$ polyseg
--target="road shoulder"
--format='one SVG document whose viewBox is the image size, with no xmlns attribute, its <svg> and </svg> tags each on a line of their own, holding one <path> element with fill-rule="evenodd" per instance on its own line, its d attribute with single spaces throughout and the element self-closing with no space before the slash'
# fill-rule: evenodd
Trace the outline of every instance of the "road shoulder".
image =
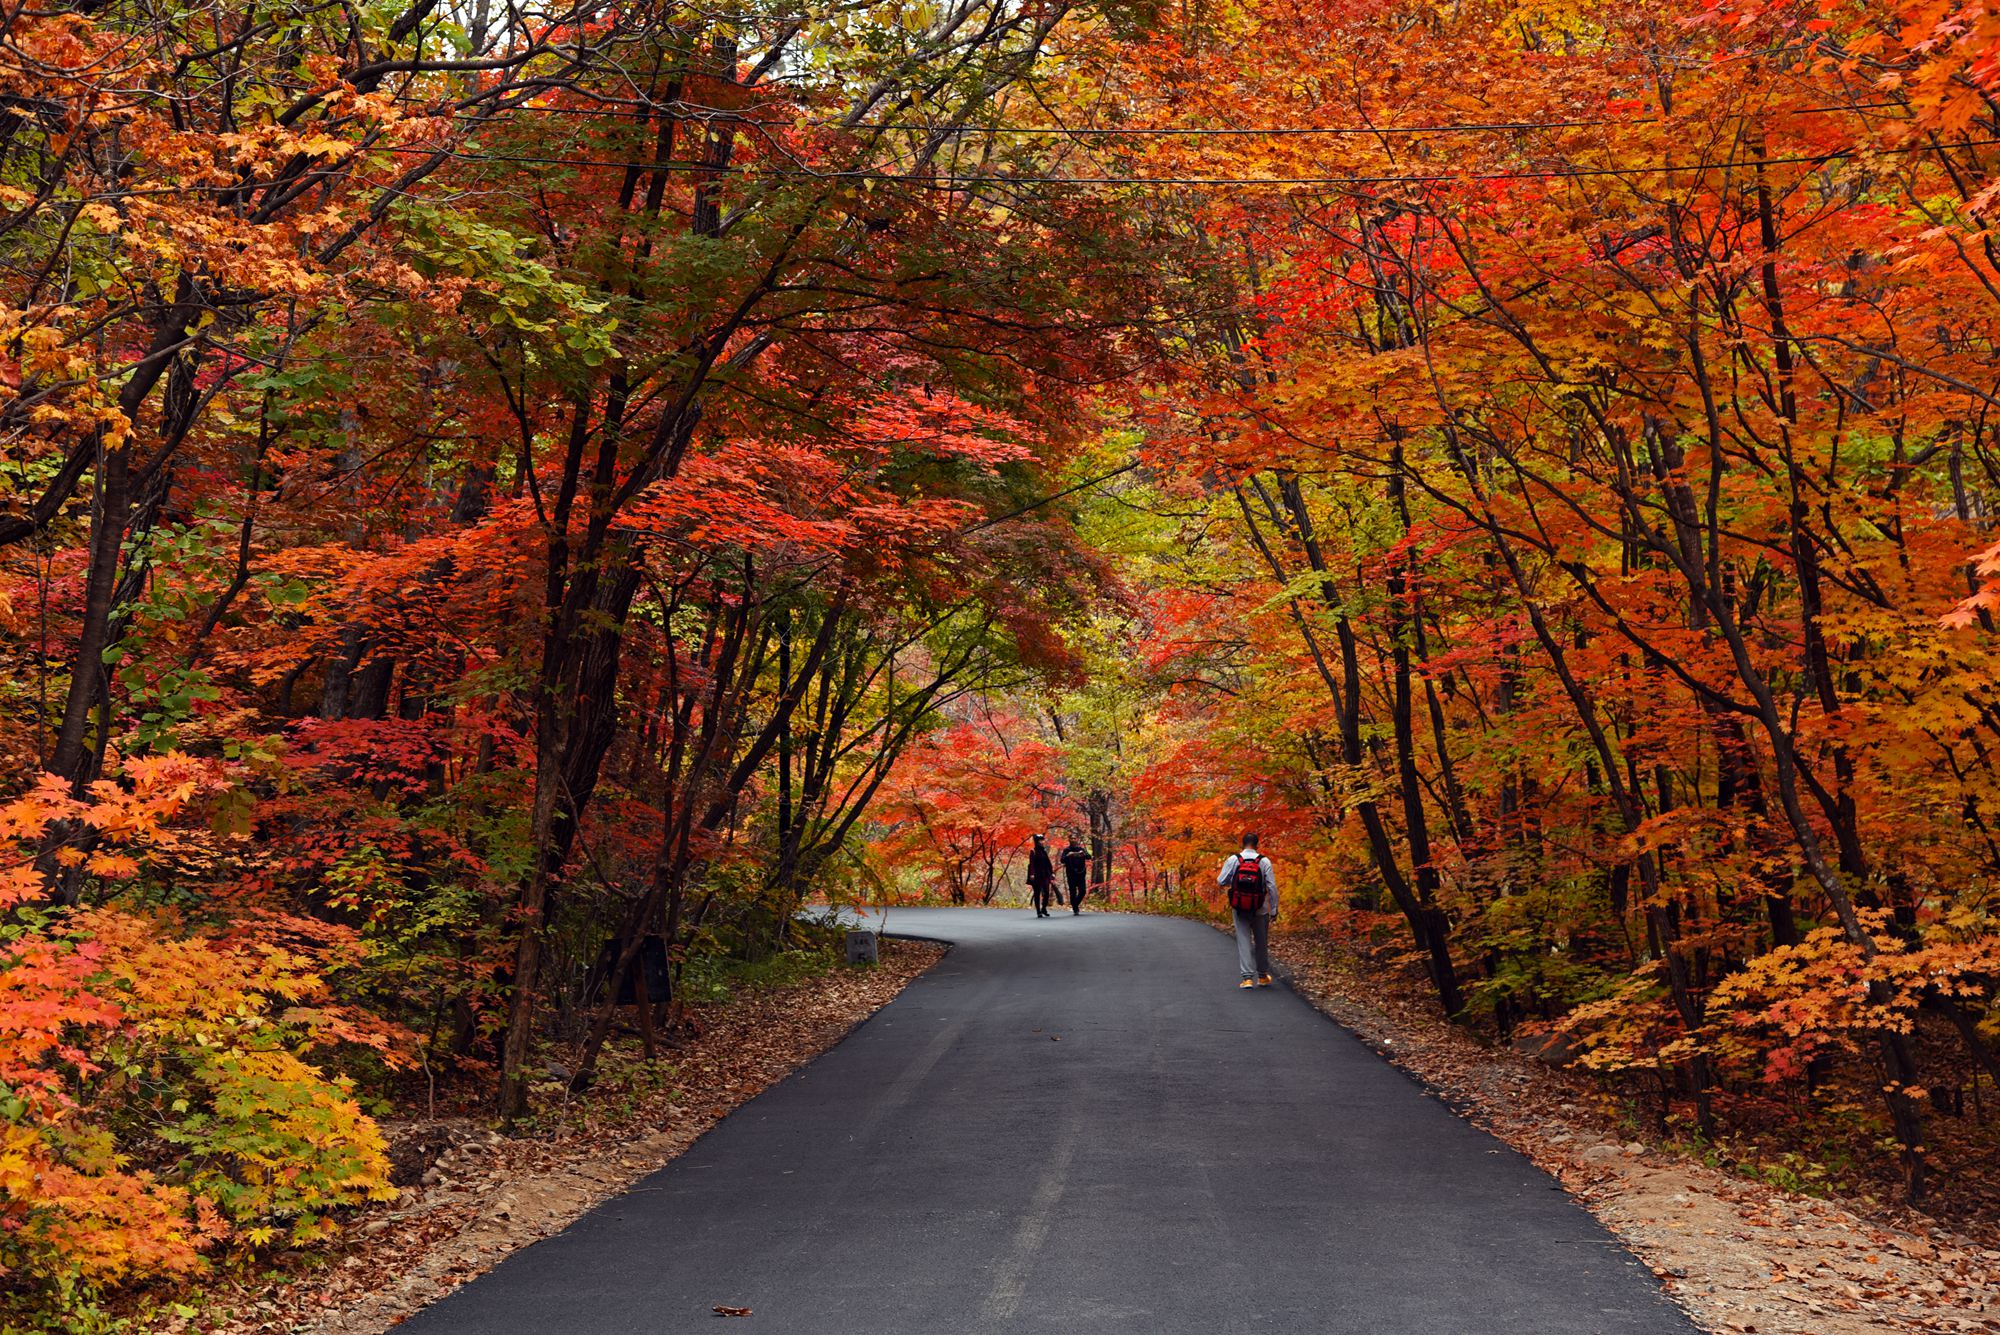
<svg viewBox="0 0 2000 1335">
<path fill-rule="evenodd" d="M 612 1089 L 609 1076 L 584 1102 L 548 1119 L 547 1129 L 509 1139 L 470 1119 L 390 1126 L 393 1148 L 429 1141 L 422 1178 L 392 1203 L 355 1219 L 341 1243 L 296 1276 L 264 1276 L 215 1285 L 196 1302 L 197 1313 L 159 1320 L 150 1330 L 228 1335 L 379 1335 L 522 1248 L 563 1230 L 589 1210 L 676 1158 L 731 1111 L 830 1049 L 942 958 L 946 948 L 933 942 L 884 941 L 880 965 L 866 970 L 845 969 L 698 1010 L 701 1032 L 666 1054 L 655 1075 Z"/>
<path fill-rule="evenodd" d="M 1303 933 L 1275 939 L 1272 950 L 1296 991 L 1318 1009 L 1553 1176 L 1659 1276 L 1666 1291 L 1707 1331 L 1767 1335 L 1878 1335 L 1882 1332 L 2000 1333 L 2000 1302 L 1991 1280 L 2000 1270 L 2000 1240 L 1968 1240 L 1913 1217 L 1900 1227 L 1870 1220 L 1838 1203 L 1785 1192 L 1622 1137 L 1587 1082 L 1516 1053 L 1488 1048 L 1366 978 L 1326 942 Z"/>
</svg>

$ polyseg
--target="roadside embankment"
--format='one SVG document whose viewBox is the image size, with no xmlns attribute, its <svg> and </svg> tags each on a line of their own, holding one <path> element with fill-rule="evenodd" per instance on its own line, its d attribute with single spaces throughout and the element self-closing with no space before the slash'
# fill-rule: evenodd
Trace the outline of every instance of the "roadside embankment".
<svg viewBox="0 0 2000 1335">
<path fill-rule="evenodd" d="M 1478 1124 L 1524 1153 L 1555 1177 L 1660 1276 L 1664 1287 L 1708 1331 L 1768 1335 L 1875 1335 L 1880 1332 L 2000 1332 L 2000 1236 L 1956 1234 L 1911 1211 L 1882 1216 L 1837 1200 L 1801 1195 L 1721 1171 L 1674 1149 L 1639 1140 L 1588 1078 L 1519 1053 L 1483 1045 L 1401 991 L 1384 971 L 1321 935 L 1295 932 L 1275 939 L 1272 950 L 1299 994 Z"/>
<path fill-rule="evenodd" d="M 608 1049 L 602 1077 L 586 1098 L 554 1107 L 513 1138 L 471 1118 L 384 1123 L 401 1176 L 416 1176 L 396 1201 L 354 1219 L 342 1241 L 295 1272 L 217 1284 L 193 1303 L 194 1313 L 161 1320 L 153 1330 L 214 1335 L 377 1335 L 503 1260 L 508 1254 L 554 1233 L 679 1155 L 729 1112 L 830 1048 L 941 958 L 945 947 L 927 942 L 884 940 L 879 965 L 863 969 L 839 967 L 806 980 L 689 1006 L 687 1031 L 652 1065 L 640 1060 L 635 1040 Z"/>
</svg>

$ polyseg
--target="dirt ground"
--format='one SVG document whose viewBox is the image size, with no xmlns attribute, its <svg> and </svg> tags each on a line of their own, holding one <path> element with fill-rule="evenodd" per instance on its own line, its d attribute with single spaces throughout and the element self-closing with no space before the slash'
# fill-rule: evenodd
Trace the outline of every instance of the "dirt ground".
<svg viewBox="0 0 2000 1335">
<path fill-rule="evenodd" d="M 672 1050 L 657 1068 L 646 1068 L 621 1048 L 587 1099 L 544 1115 L 545 1129 L 510 1139 L 471 1119 L 385 1124 L 398 1174 L 418 1177 L 397 1201 L 355 1218 L 340 1245 L 295 1276 L 265 1276 L 214 1286 L 193 1303 L 199 1314 L 162 1318 L 154 1331 L 219 1335 L 378 1335 L 524 1246 L 559 1231 L 590 1209 L 676 1157 L 727 1113 L 832 1046 L 943 956 L 943 948 L 929 943 L 883 941 L 881 963 L 871 970 L 838 969 L 817 979 L 693 1009 L 699 1032 Z M 558 1100 L 560 1085 L 552 1080 L 542 1099 Z"/>
<path fill-rule="evenodd" d="M 1325 940 L 1300 934 L 1274 940 L 1273 953 L 1292 973 L 1292 985 L 1313 1003 L 1471 1118 L 1550 1171 L 1660 1277 L 1667 1290 L 1706 1331 L 1774 1335 L 1873 1335 L 1880 1332 L 2000 1332 L 2000 1237 L 1957 1236 L 1914 1214 L 1894 1221 L 1867 1218 L 1849 1207 L 1734 1177 L 1680 1155 L 1624 1139 L 1585 1081 L 1525 1055 L 1487 1048 L 1398 995 Z"/>
<path fill-rule="evenodd" d="M 1273 947 L 1301 994 L 1468 1116 L 1549 1170 L 1660 1276 L 1665 1287 L 1706 1331 L 1774 1335 L 1871 1335 L 1876 1332 L 2000 1332 L 2000 1238 L 1953 1235 L 1920 1217 L 1870 1218 L 1840 1203 L 1787 1193 L 1625 1138 L 1586 1081 L 1527 1056 L 1486 1048 L 1396 993 L 1322 938 L 1281 936 Z M 222 1335 L 378 1335 L 527 1244 L 560 1230 L 591 1208 L 677 1156 L 732 1109 L 830 1047 L 943 955 L 937 945 L 888 941 L 875 971 L 846 971 L 698 1011 L 702 1031 L 673 1051 L 656 1075 L 626 1057 L 585 1102 L 551 1113 L 545 1131 L 509 1139 L 472 1120 L 429 1121 L 389 1126 L 399 1172 L 418 1179 L 396 1202 L 358 1218 L 330 1257 L 294 1276 L 268 1276 L 213 1287 L 199 1302 L 200 1316 L 163 1319 L 154 1331 Z"/>
</svg>

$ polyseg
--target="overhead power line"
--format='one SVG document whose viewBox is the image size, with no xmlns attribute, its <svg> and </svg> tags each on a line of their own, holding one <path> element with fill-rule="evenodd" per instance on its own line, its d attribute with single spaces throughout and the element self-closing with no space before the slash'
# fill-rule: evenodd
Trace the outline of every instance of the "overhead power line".
<svg viewBox="0 0 2000 1335">
<path fill-rule="evenodd" d="M 802 129 L 845 129 L 855 133 L 879 132 L 1127 139 L 1162 138 L 1422 135 L 1453 133 L 1499 133 L 1554 129 L 1675 124 L 1676 119 L 1659 115 L 1530 121 L 1425 123 L 1412 125 L 1345 125 L 1237 127 L 1013 126 L 964 123 L 864 123 L 851 126 L 836 120 L 782 121 L 713 108 L 661 103 L 648 108 L 535 107 L 518 104 L 504 109 L 593 118 L 656 120 L 662 112 L 679 115 L 691 122 L 733 124 L 765 130 Z M 1773 118 L 1802 115 L 1843 114 L 1897 108 L 1903 103 L 1883 102 L 1784 108 L 1723 113 L 1726 119 Z M 456 118 L 490 123 L 490 116 Z"/>
<path fill-rule="evenodd" d="M 878 181 L 932 188 L 1018 185 L 1260 187 L 1422 184 L 1642 176 L 1790 165 L 1822 165 L 1863 151 L 1852 147 L 1815 154 L 1618 167 L 1583 167 L 1536 170 L 1274 177 L 1203 176 L 1087 176 L 942 173 L 918 176 L 871 168 L 818 171 L 805 167 L 718 167 L 698 162 L 618 160 L 461 151 L 452 149 L 394 146 L 363 151 L 428 157 L 441 156 L 462 161 L 701 174 L 715 180 L 792 179 L 833 183 Z M 1927 144 L 1873 149 L 1883 154 L 1937 151 Z M 2000 138 L 1963 141 L 1951 147 L 1979 147 L 2000 144 Z"/>
</svg>

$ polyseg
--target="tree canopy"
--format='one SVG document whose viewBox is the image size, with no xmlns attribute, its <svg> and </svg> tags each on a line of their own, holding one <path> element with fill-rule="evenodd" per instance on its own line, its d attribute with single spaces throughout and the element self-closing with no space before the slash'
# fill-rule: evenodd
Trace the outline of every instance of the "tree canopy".
<svg viewBox="0 0 2000 1335">
<path fill-rule="evenodd" d="M 847 5 L 352 0 L 164 6 L 113 0 L 9 9 L 0 25 L 0 744 L 13 768 L 0 815 L 0 1298 L 21 1321 L 331 1229 L 340 1210 L 390 1192 L 377 1112 L 421 1086 L 514 1121 L 589 1085 L 627 993 L 669 1022 L 643 959 L 755 958 L 793 946 L 807 900 L 1015 897 L 1030 833 L 1080 837 L 1112 902 L 1213 912 L 1212 865 L 1253 825 L 1285 866 L 1288 911 L 1419 970 L 1445 1014 L 1484 1033 L 1557 1032 L 1614 1088 L 1705 1139 L 1779 1121 L 1838 1123 L 1914 1199 L 1973 1169 L 1938 1130 L 1963 1085 L 2000 1082 L 2000 703 L 1992 659 L 2000 600 L 2000 260 L 1990 228 L 2000 165 L 2000 19 L 1925 0 L 1308 6 L 893 0 Z"/>
</svg>

